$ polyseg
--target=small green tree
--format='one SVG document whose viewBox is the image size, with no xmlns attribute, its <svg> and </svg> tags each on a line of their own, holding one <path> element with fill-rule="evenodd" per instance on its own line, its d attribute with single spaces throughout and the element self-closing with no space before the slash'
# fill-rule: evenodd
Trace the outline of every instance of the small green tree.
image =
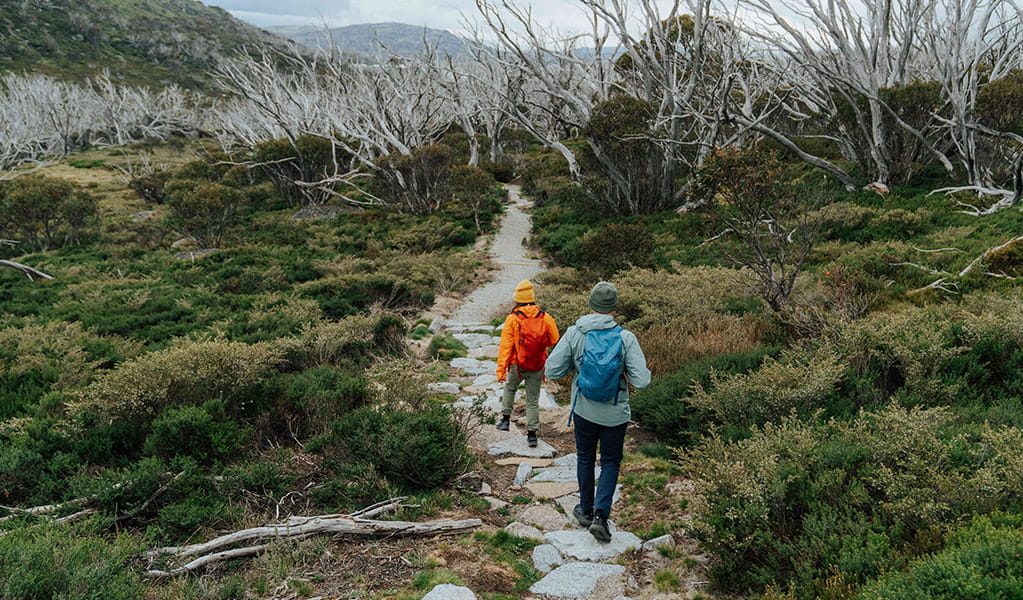
<svg viewBox="0 0 1023 600">
<path fill-rule="evenodd" d="M 17 179 L 8 185 L 4 193 L 0 193 L 0 228 L 6 237 L 19 240 L 31 248 L 41 250 L 51 249 L 63 233 L 65 242 L 77 242 L 81 228 L 97 211 L 97 203 L 88 193 L 76 189 L 73 183 L 65 179 L 36 175 L 29 175 Z"/>
<path fill-rule="evenodd" d="M 168 204 L 172 210 L 177 225 L 188 235 L 194 238 L 201 246 L 210 248 L 218 247 L 226 230 L 235 223 L 237 212 L 244 200 L 244 196 L 239 190 L 217 183 L 194 180 L 175 180 L 167 184 Z"/>
<path fill-rule="evenodd" d="M 486 196 L 494 184 L 494 178 L 487 172 L 477 167 L 468 165 L 459 165 L 452 168 L 450 174 L 450 188 L 454 200 L 463 202 L 472 208 L 475 226 L 478 233 L 482 233 L 480 217 Z"/>
<path fill-rule="evenodd" d="M 813 213 L 823 202 L 819 191 L 804 189 L 783 181 L 780 160 L 774 152 L 755 145 L 744 148 L 724 148 L 715 152 L 698 175 L 695 193 L 714 201 L 711 210 L 719 226 L 718 237 L 723 256 L 748 274 L 749 283 L 774 311 L 781 312 L 785 307 L 798 275 L 818 236 L 821 221 L 813 218 Z"/>
<path fill-rule="evenodd" d="M 407 211 L 421 214 L 434 212 L 450 196 L 449 183 L 451 172 L 452 152 L 448 146 L 438 144 L 416 148 L 407 154 L 394 153 L 383 157 L 377 161 L 377 175 L 385 200 Z"/>
</svg>

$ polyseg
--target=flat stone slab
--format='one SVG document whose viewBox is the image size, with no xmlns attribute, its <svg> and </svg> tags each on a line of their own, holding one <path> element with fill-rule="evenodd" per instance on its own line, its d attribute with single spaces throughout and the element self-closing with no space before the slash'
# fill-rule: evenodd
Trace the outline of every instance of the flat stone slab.
<svg viewBox="0 0 1023 600">
<path fill-rule="evenodd" d="M 545 389 L 541 389 L 539 396 L 539 410 L 551 410 L 559 408 L 559 406 L 552 395 Z"/>
<path fill-rule="evenodd" d="M 670 548 L 675 547 L 676 541 L 670 533 L 662 536 L 645 541 L 642 547 L 644 551 L 654 550 L 661 548 Z"/>
<path fill-rule="evenodd" d="M 566 516 L 550 505 L 544 504 L 537 506 L 531 506 L 522 512 L 517 516 L 519 521 L 538 528 L 545 531 L 557 531 L 565 528 L 568 523 Z"/>
<path fill-rule="evenodd" d="M 479 359 L 496 359 L 499 355 L 499 345 L 495 344 L 489 344 L 470 349 L 468 352 L 469 357 Z"/>
<path fill-rule="evenodd" d="M 509 503 L 502 500 L 498 498 L 491 496 L 485 496 L 484 499 L 488 502 L 490 506 L 490 510 L 495 511 L 508 507 Z"/>
<path fill-rule="evenodd" d="M 427 384 L 427 391 L 433 394 L 459 394 L 461 390 L 460 384 L 453 382 L 432 382 Z"/>
<path fill-rule="evenodd" d="M 451 584 L 441 584 L 436 586 L 428 593 L 424 596 L 422 600 L 476 600 L 476 595 L 468 588 Z"/>
<path fill-rule="evenodd" d="M 527 438 L 519 433 L 515 433 L 515 437 L 513 439 L 492 443 L 488 445 L 488 454 L 493 455 L 512 454 L 517 456 L 537 458 L 550 458 L 556 456 L 556 449 L 542 439 L 538 440 L 538 445 L 534 448 L 530 448 L 527 442 Z"/>
<path fill-rule="evenodd" d="M 522 457 L 510 457 L 494 460 L 495 465 L 507 466 L 511 465 L 528 464 L 535 468 L 543 468 L 552 464 L 552 459 L 546 459 Z"/>
<path fill-rule="evenodd" d="M 551 572 L 542 579 L 530 587 L 530 592 L 556 598 L 595 598 L 594 594 L 602 580 L 612 578 L 620 578 L 625 571 L 625 567 L 617 565 L 586 563 L 571 563 L 559 567 Z"/>
<path fill-rule="evenodd" d="M 544 534 L 534 527 L 520 522 L 514 522 L 503 528 L 508 534 L 523 538 L 544 542 Z"/>
<path fill-rule="evenodd" d="M 498 380 L 496 374 L 483 374 L 476 377 L 471 384 L 472 387 L 479 389 L 491 389 L 491 387 L 498 383 Z M 501 384 L 501 388 L 503 388 L 503 384 Z"/>
<path fill-rule="evenodd" d="M 448 333 L 454 334 L 477 333 L 488 334 L 494 331 L 495 327 L 489 324 L 475 323 L 450 323 L 445 326 Z"/>
<path fill-rule="evenodd" d="M 535 497 L 555 499 L 577 492 L 578 488 L 576 482 L 527 482 L 524 487 Z"/>
<path fill-rule="evenodd" d="M 642 540 L 632 533 L 625 531 L 617 531 L 611 523 L 612 539 L 606 543 L 597 541 L 587 530 L 581 529 L 566 530 L 551 532 L 544 535 L 544 541 L 555 546 L 562 555 L 584 561 L 598 562 L 612 559 L 625 552 L 642 548 Z"/>
<path fill-rule="evenodd" d="M 549 573 L 553 568 L 564 564 L 564 559 L 555 547 L 549 544 L 543 544 L 533 548 L 532 557 L 534 567 L 542 573 Z"/>
<path fill-rule="evenodd" d="M 488 334 L 470 333 L 456 333 L 451 336 L 464 344 L 468 348 L 480 347 L 484 345 L 489 345 L 494 343 L 494 337 Z"/>
<path fill-rule="evenodd" d="M 541 482 L 577 482 L 577 472 L 575 467 L 551 467 L 540 471 L 534 474 L 530 481 Z M 599 467 L 595 469 L 595 478 L 599 478 L 600 471 Z"/>
<path fill-rule="evenodd" d="M 571 516 L 575 506 L 580 503 L 580 499 L 578 493 L 574 493 L 560 497 L 555 500 L 558 505 L 560 505 L 565 512 L 565 514 L 569 516 L 569 521 L 573 527 L 580 527 L 574 517 Z"/>
<path fill-rule="evenodd" d="M 527 481 L 532 473 L 533 467 L 527 463 L 522 463 L 518 465 L 515 477 L 513 483 L 516 486 L 521 486 Z"/>
<path fill-rule="evenodd" d="M 571 453 L 559 457 L 554 460 L 553 463 L 554 466 L 563 467 L 567 467 L 576 468 L 577 464 L 577 453 Z"/>
</svg>

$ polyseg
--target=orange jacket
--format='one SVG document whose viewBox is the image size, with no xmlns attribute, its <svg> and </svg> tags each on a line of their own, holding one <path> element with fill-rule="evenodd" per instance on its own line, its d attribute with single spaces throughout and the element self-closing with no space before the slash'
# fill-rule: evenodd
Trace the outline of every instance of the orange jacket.
<svg viewBox="0 0 1023 600">
<path fill-rule="evenodd" d="M 516 363 L 515 349 L 518 344 L 520 316 L 510 313 L 506 319 L 502 332 L 497 363 L 496 373 L 499 380 L 504 379 L 507 371 L 511 365 Z M 544 318 L 550 337 L 550 348 L 556 344 L 560 336 L 557 326 L 553 318 L 549 313 L 545 313 Z M 535 316 L 541 311 L 537 305 L 527 305 L 514 309 L 531 318 Z"/>
</svg>

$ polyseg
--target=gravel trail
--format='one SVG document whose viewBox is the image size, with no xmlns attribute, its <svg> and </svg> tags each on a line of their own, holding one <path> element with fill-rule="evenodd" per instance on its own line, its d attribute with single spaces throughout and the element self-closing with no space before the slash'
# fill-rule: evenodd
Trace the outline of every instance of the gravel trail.
<svg viewBox="0 0 1023 600">
<path fill-rule="evenodd" d="M 513 305 L 513 295 L 516 284 L 525 279 L 531 279 L 544 270 L 541 261 L 528 257 L 524 242 L 528 238 L 531 226 L 529 214 L 523 211 L 532 204 L 521 195 L 521 187 L 516 185 L 505 185 L 511 202 L 501 222 L 490 248 L 493 263 L 500 268 L 492 273 L 492 280 L 473 291 L 446 321 L 450 324 L 472 324 L 489 323 L 493 318 L 506 315 Z"/>
</svg>

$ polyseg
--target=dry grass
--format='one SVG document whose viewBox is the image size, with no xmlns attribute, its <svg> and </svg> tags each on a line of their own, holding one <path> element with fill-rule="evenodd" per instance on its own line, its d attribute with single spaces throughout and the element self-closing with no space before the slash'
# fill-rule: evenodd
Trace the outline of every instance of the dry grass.
<svg viewBox="0 0 1023 600">
<path fill-rule="evenodd" d="M 687 362 L 732 353 L 748 352 L 759 346 L 766 326 L 764 319 L 754 315 L 735 316 L 729 315 L 712 315 L 694 322 L 682 318 L 665 325 L 656 325 L 636 334 L 646 355 L 648 366 L 655 377 L 671 373 Z"/>
</svg>

